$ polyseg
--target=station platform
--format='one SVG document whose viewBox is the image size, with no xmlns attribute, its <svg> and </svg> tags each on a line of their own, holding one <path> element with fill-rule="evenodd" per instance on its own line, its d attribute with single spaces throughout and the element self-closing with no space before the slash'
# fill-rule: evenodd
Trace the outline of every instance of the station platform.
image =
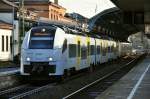
<svg viewBox="0 0 150 99">
<path fill-rule="evenodd" d="M 19 67 L 13 67 L 9 68 L 1 68 L 0 71 L 0 76 L 8 75 L 15 74 L 19 72 Z"/>
<path fill-rule="evenodd" d="M 148 56 L 146 56 L 144 60 L 140 63 L 136 66 L 116 83 L 109 88 L 100 95 L 95 99 L 150 99 L 150 55 Z"/>
</svg>

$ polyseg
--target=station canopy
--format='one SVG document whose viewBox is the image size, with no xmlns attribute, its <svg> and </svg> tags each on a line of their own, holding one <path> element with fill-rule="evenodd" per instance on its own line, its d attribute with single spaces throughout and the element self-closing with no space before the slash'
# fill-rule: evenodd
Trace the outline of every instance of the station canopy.
<svg viewBox="0 0 150 99">
<path fill-rule="evenodd" d="M 90 19 L 89 23 L 89 27 L 90 31 L 92 31 L 100 35 L 107 35 L 114 38 L 119 40 L 122 41 L 127 41 L 127 39 L 129 36 L 130 35 L 139 32 L 145 33 L 145 25 L 150 23 L 150 1 L 148 0 L 111 0 L 116 6 L 116 7 L 105 10 L 102 12 L 101 12 Z"/>
<path fill-rule="evenodd" d="M 146 26 L 150 24 L 150 0 L 111 0 L 115 5 L 123 11 L 123 16 L 127 18 L 123 18 L 127 21 L 129 22 L 127 23 L 134 24 L 135 24 L 139 26 L 144 27 L 143 29 L 143 30 L 148 37 L 150 38 L 150 30 L 149 33 L 146 33 L 144 29 L 145 29 L 145 25 Z"/>
<path fill-rule="evenodd" d="M 119 8 L 115 7 L 113 8 L 112 8 L 105 10 L 102 12 L 101 12 L 93 17 L 89 20 L 89 30 L 94 33 L 100 35 L 106 35 L 111 37 L 117 40 L 123 41 L 127 41 L 128 36 L 134 33 L 136 33 L 141 30 L 141 27 L 137 27 L 136 25 L 132 24 L 124 24 L 123 21 L 123 14 L 121 10 Z"/>
</svg>

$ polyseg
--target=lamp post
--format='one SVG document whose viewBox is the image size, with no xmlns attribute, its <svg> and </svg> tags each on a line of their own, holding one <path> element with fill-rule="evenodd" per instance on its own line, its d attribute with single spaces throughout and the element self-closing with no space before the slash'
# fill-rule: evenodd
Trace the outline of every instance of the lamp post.
<svg viewBox="0 0 150 99">
<path fill-rule="evenodd" d="M 24 0 L 19 0 L 19 17 L 18 15 L 19 23 L 19 36 L 18 34 L 19 42 L 19 52 L 20 50 L 19 54 L 21 51 L 21 41 L 22 41 L 21 37 L 24 36 L 24 26 L 25 28 L 24 24 L 25 20 L 24 22 Z"/>
<path fill-rule="evenodd" d="M 12 44 L 12 49 L 11 47 L 12 51 L 12 62 L 14 59 L 14 27 L 15 29 L 14 24 L 14 7 L 13 5 L 12 14 L 12 42 L 11 40 Z M 13 0 L 13 4 L 14 4 L 14 0 Z"/>
<path fill-rule="evenodd" d="M 25 28 L 24 30 L 25 26 L 24 25 L 25 21 L 24 18 L 25 20 L 24 15 L 24 0 L 20 0 L 22 1 L 22 7 L 23 11 L 22 15 L 23 13 L 22 18 L 22 23 L 23 21 L 22 26 L 23 31 L 22 29 L 23 36 L 24 38 L 25 32 L 24 34 Z"/>
</svg>

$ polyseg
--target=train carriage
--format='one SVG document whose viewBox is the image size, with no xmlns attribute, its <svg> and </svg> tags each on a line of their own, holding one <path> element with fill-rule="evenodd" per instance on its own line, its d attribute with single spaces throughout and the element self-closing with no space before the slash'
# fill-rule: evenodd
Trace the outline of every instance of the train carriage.
<svg viewBox="0 0 150 99">
<path fill-rule="evenodd" d="M 118 57 L 116 53 L 117 53 L 117 42 L 111 39 L 104 39 L 99 36 L 92 36 L 87 33 L 83 33 L 72 29 L 59 27 L 55 26 L 37 26 L 39 27 L 34 27 L 26 33 L 26 35 L 23 41 L 21 52 L 21 75 L 31 75 L 29 76 L 36 75 L 59 76 L 60 76 L 64 75 L 65 71 L 69 71 L 71 70 L 78 71 L 100 63 L 108 62 L 110 59 L 114 59 Z"/>
</svg>

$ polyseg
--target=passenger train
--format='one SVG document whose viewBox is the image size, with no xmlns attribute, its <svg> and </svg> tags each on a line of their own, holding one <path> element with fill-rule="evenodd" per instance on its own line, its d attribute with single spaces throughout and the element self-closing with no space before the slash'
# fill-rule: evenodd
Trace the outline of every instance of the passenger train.
<svg viewBox="0 0 150 99">
<path fill-rule="evenodd" d="M 53 26 L 39 26 L 31 28 L 26 34 L 24 39 L 23 42 L 21 50 L 21 75 L 28 76 L 36 75 L 55 76 L 60 77 L 65 74 L 66 71 L 74 70 L 75 71 L 79 71 L 83 69 L 89 68 L 97 64 L 101 64 L 109 61 L 110 60 L 117 59 L 120 55 L 121 54 L 120 49 L 120 45 L 121 43 L 114 40 L 110 38 L 103 37 L 96 35 L 91 35 L 88 33 L 83 33 L 72 29 L 59 27 L 60 26 L 55 26 L 51 25 Z"/>
</svg>

